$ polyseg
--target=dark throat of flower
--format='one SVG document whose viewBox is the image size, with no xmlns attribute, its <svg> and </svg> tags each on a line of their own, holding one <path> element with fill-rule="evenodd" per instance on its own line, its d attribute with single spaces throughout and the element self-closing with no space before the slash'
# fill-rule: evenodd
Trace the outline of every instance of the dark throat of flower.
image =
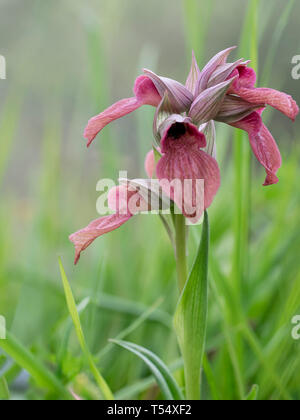
<svg viewBox="0 0 300 420">
<path fill-rule="evenodd" d="M 184 123 L 179 123 L 177 122 L 171 126 L 168 132 L 168 136 L 171 137 L 176 140 L 182 137 L 186 132 L 186 128 Z"/>
</svg>

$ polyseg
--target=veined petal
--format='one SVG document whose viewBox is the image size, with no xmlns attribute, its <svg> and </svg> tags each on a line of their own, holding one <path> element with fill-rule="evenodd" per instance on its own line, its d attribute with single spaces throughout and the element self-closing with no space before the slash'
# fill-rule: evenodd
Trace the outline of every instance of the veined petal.
<svg viewBox="0 0 300 420">
<path fill-rule="evenodd" d="M 236 68 L 228 78 L 231 78 L 235 76 L 238 76 L 233 84 L 232 84 L 230 93 L 234 93 L 238 94 L 238 91 L 242 88 L 246 88 L 250 89 L 255 87 L 256 81 L 256 75 L 255 71 L 251 68 L 250 68 L 245 65 L 241 65 Z"/>
<path fill-rule="evenodd" d="M 157 165 L 156 172 L 163 190 L 177 205 L 186 217 L 190 218 L 194 223 L 199 220 L 204 210 L 210 206 L 220 186 L 220 174 L 217 161 L 200 149 L 200 144 L 203 144 L 204 135 L 197 130 L 198 129 L 190 124 L 182 124 L 176 123 L 167 131 L 162 141 L 162 151 L 163 155 Z"/>
<path fill-rule="evenodd" d="M 90 119 L 84 133 L 84 137 L 88 140 L 87 146 L 89 147 L 92 142 L 98 134 L 105 126 L 109 124 L 113 121 L 122 117 L 138 109 L 141 105 L 135 97 L 121 100 L 114 104 L 97 116 Z"/>
<path fill-rule="evenodd" d="M 215 71 L 218 67 L 219 66 L 225 64 L 227 59 L 229 55 L 236 47 L 231 47 L 220 52 L 211 59 L 201 72 L 197 88 L 197 94 L 201 93 L 201 92 L 207 88 L 207 85 L 210 78 Z"/>
<path fill-rule="evenodd" d="M 241 59 L 233 63 L 226 63 L 217 67 L 217 68 L 210 78 L 207 86 L 208 88 L 223 82 L 227 80 L 230 75 L 232 74 L 235 69 L 243 63 L 244 63 L 243 59 Z"/>
<path fill-rule="evenodd" d="M 89 146 L 101 130 L 107 125 L 113 121 L 122 117 L 134 111 L 143 105 L 147 105 L 158 106 L 161 100 L 160 96 L 152 81 L 146 76 L 142 75 L 136 79 L 134 89 L 135 97 L 124 99 L 119 101 L 98 115 L 90 119 L 84 133 L 84 137 L 88 140 L 87 146 Z"/>
<path fill-rule="evenodd" d="M 189 113 L 189 117 L 191 117 L 193 122 L 199 125 L 214 119 L 217 115 L 221 107 L 225 97 L 229 89 L 231 84 L 235 80 L 233 78 L 203 91 L 195 100 L 192 105 Z"/>
<path fill-rule="evenodd" d="M 159 145 L 160 143 L 161 137 L 160 132 L 160 128 L 165 121 L 173 114 L 173 108 L 172 104 L 169 99 L 169 95 L 166 91 L 163 97 L 163 98 L 157 108 L 155 114 L 153 124 L 153 133 L 156 140 Z"/>
<path fill-rule="evenodd" d="M 215 124 L 213 120 L 210 121 L 204 124 L 199 127 L 199 131 L 202 132 L 205 136 L 207 144 L 205 148 L 202 150 L 205 152 L 209 155 L 216 159 L 217 155 L 216 137 L 216 133 Z"/>
<path fill-rule="evenodd" d="M 222 104 L 217 116 L 215 118 L 216 121 L 222 122 L 230 124 L 241 120 L 251 114 L 256 110 L 265 107 L 265 103 L 260 103 L 256 105 L 249 102 L 237 96 L 231 95 L 226 95 L 226 96 Z"/>
<path fill-rule="evenodd" d="M 282 161 L 279 149 L 273 137 L 267 128 L 263 123 L 259 112 L 255 112 L 242 120 L 231 125 L 240 129 L 244 130 L 249 133 L 249 138 L 252 149 L 257 159 L 265 168 L 267 175 L 264 185 L 276 184 L 278 181 L 277 172 L 281 166 Z"/>
<path fill-rule="evenodd" d="M 75 245 L 75 264 L 77 264 L 81 254 L 95 239 L 107 233 L 117 229 L 129 220 L 132 216 L 131 214 L 125 215 L 115 214 L 100 218 L 92 222 L 85 228 L 73 234 L 69 237 L 70 241 Z"/>
<path fill-rule="evenodd" d="M 173 113 L 179 113 L 183 112 L 188 111 L 193 100 L 193 94 L 184 86 L 180 83 L 172 79 L 167 78 L 158 76 L 153 72 L 144 68 L 144 74 L 151 79 L 155 86 L 161 97 L 164 97 L 166 91 L 168 92 L 168 96 L 173 108 Z"/>
<path fill-rule="evenodd" d="M 254 88 L 250 89 L 244 88 L 239 88 L 238 95 L 252 104 L 256 105 L 262 103 L 269 105 L 278 110 L 288 117 L 293 121 L 294 121 L 299 112 L 299 108 L 297 104 L 291 96 L 282 92 L 273 89 L 265 88 Z"/>
<path fill-rule="evenodd" d="M 141 75 L 136 79 L 134 87 L 134 93 L 136 98 L 141 105 L 150 105 L 156 107 L 158 106 L 162 98 L 162 97 L 156 89 L 154 84 L 150 78 L 144 75 Z"/>
<path fill-rule="evenodd" d="M 195 96 L 196 96 L 198 83 L 200 76 L 201 73 L 199 68 L 197 62 L 194 51 L 192 53 L 192 62 L 190 72 L 186 82 L 186 88 Z"/>
</svg>

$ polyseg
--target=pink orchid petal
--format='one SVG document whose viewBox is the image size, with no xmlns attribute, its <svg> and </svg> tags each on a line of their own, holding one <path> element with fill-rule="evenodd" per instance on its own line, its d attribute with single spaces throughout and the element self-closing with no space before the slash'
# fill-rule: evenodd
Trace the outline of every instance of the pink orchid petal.
<svg viewBox="0 0 300 420">
<path fill-rule="evenodd" d="M 75 245 L 75 260 L 74 262 L 76 265 L 79 260 L 82 251 L 84 251 L 94 240 L 103 235 L 107 233 L 117 229 L 129 220 L 132 216 L 131 214 L 123 215 L 118 214 L 114 214 L 100 218 L 92 222 L 85 228 L 73 234 L 69 237 L 70 241 Z"/>
<path fill-rule="evenodd" d="M 199 82 L 200 75 L 201 73 L 199 68 L 197 62 L 194 51 L 192 53 L 192 62 L 190 72 L 186 81 L 186 88 L 195 96 L 197 92 L 198 80 Z"/>
<path fill-rule="evenodd" d="M 168 93 L 168 98 L 173 108 L 173 112 L 178 113 L 188 111 L 191 104 L 194 98 L 193 95 L 187 88 L 177 81 L 172 79 L 159 76 L 150 70 L 144 69 L 144 74 L 151 79 L 160 95 L 163 98 L 166 92 Z"/>
<path fill-rule="evenodd" d="M 231 87 L 230 93 L 238 93 L 241 88 L 245 88 L 249 89 L 254 88 L 257 79 L 255 71 L 251 68 L 250 68 L 245 65 L 240 65 L 232 72 L 228 78 L 229 79 L 233 77 L 238 76 L 238 77 L 234 82 Z"/>
<path fill-rule="evenodd" d="M 229 55 L 236 47 L 230 47 L 220 52 L 211 59 L 203 69 L 201 72 L 198 83 L 197 90 L 197 94 L 201 93 L 203 90 L 207 88 L 208 82 L 213 73 L 214 73 L 219 66 L 225 64 L 227 59 Z"/>
<path fill-rule="evenodd" d="M 250 89 L 246 88 L 240 88 L 238 91 L 238 95 L 244 99 L 252 104 L 259 104 L 264 103 L 271 106 L 281 112 L 292 120 L 294 121 L 299 112 L 299 108 L 297 104 L 290 95 L 284 93 L 273 89 L 263 88 L 254 88 Z"/>
<path fill-rule="evenodd" d="M 226 95 L 226 96 L 215 119 L 216 121 L 223 122 L 228 124 L 233 123 L 239 121 L 243 119 L 254 112 L 260 109 L 264 109 L 265 104 L 261 103 L 256 105 L 249 102 L 236 95 Z"/>
<path fill-rule="evenodd" d="M 137 99 L 140 104 L 145 105 L 150 105 L 156 107 L 160 104 L 162 97 L 159 93 L 151 79 L 148 76 L 142 75 L 136 79 L 134 87 L 134 92 Z"/>
<path fill-rule="evenodd" d="M 148 210 L 148 205 L 138 193 L 137 189 L 125 185 L 121 185 L 110 189 L 108 196 L 108 203 L 110 208 L 117 213 L 111 215 L 105 216 L 95 220 L 89 224 L 86 228 L 80 230 L 69 237 L 70 241 L 75 245 L 75 265 L 78 262 L 81 252 L 85 250 L 94 240 L 103 235 L 119 228 L 120 227 L 136 214 Z"/>
<path fill-rule="evenodd" d="M 186 217 L 191 218 L 194 223 L 199 220 L 204 210 L 210 206 L 220 186 L 220 174 L 218 165 L 215 159 L 199 149 L 199 143 L 203 143 L 203 134 L 195 131 L 191 124 L 181 124 L 185 127 L 186 131 L 179 128 L 177 123 L 168 130 L 165 135 L 162 142 L 162 151 L 163 155 L 157 165 L 156 169 L 157 175 L 164 193 L 170 197 L 178 206 Z M 185 181 L 190 181 L 190 187 L 186 187 Z M 173 134 L 176 128 L 179 136 Z M 171 182 L 175 183 L 172 188 L 169 187 Z M 204 191 L 203 184 L 199 180 L 204 180 Z M 177 185 L 178 189 L 174 185 Z"/>
<path fill-rule="evenodd" d="M 136 79 L 134 89 L 135 97 L 120 100 L 98 115 L 90 119 L 84 133 L 84 137 L 88 140 L 87 146 L 89 146 L 102 129 L 111 122 L 124 116 L 134 111 L 143 105 L 147 105 L 158 106 L 161 100 L 160 96 L 152 81 L 146 76 L 142 75 Z"/>
<path fill-rule="evenodd" d="M 204 134 L 200 132 L 196 126 L 188 122 L 183 119 L 181 123 L 176 121 L 168 127 L 163 136 L 161 143 L 161 153 L 167 153 L 171 149 L 177 150 L 182 148 L 182 143 L 187 147 L 191 147 L 202 148 L 206 147 L 206 140 Z"/>
<path fill-rule="evenodd" d="M 153 149 L 151 150 L 150 150 L 146 156 L 145 163 L 145 170 L 149 178 L 153 178 L 154 174 L 155 176 L 156 164 L 155 157 Z"/>
<path fill-rule="evenodd" d="M 243 63 L 243 59 L 241 59 L 233 63 L 226 63 L 217 67 L 217 68 L 210 78 L 207 85 L 208 88 L 214 86 L 227 80 L 229 75 L 233 74 L 233 71 Z"/>
<path fill-rule="evenodd" d="M 194 101 L 189 112 L 189 116 L 195 124 L 199 125 L 207 122 L 216 118 L 232 82 L 234 81 L 234 79 L 230 79 L 215 86 L 208 88 L 198 95 L 198 96 Z"/>
<path fill-rule="evenodd" d="M 282 161 L 279 149 L 271 133 L 263 123 L 259 112 L 255 112 L 242 120 L 231 125 L 240 129 L 244 130 L 249 133 L 249 138 L 252 149 L 257 159 L 265 168 L 267 175 L 264 186 L 275 184 L 278 182 L 277 171 L 281 168 Z"/>
</svg>

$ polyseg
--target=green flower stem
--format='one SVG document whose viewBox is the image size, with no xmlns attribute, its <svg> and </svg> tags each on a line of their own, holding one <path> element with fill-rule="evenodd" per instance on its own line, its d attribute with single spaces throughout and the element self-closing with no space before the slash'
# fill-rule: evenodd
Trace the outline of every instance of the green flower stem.
<svg viewBox="0 0 300 420">
<path fill-rule="evenodd" d="M 177 276 L 178 278 L 178 284 L 180 293 L 182 293 L 187 280 L 188 271 L 187 268 L 187 260 L 186 237 L 186 229 L 185 216 L 178 214 L 180 215 L 174 215 L 174 220 L 176 235 L 175 244 Z"/>
</svg>

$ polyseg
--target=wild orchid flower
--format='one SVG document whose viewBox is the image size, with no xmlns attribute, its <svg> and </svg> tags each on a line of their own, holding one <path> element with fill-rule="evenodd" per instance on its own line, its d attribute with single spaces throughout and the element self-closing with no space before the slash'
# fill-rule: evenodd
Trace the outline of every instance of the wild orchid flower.
<svg viewBox="0 0 300 420">
<path fill-rule="evenodd" d="M 248 67 L 249 62 L 240 59 L 233 63 L 226 62 L 234 47 L 220 52 L 200 71 L 194 53 L 190 72 L 184 85 L 174 80 L 159 76 L 149 70 L 144 70 L 144 74 L 136 79 L 134 87 L 134 96 L 119 101 L 89 121 L 85 131 L 85 137 L 89 145 L 107 124 L 134 111 L 143 105 L 150 105 L 155 107 L 153 130 L 155 145 L 146 157 L 145 166 L 149 179 L 119 180 L 120 185 L 109 191 L 108 198 L 109 207 L 114 213 L 91 222 L 87 227 L 71 235 L 70 240 L 75 244 L 75 265 L 82 252 L 97 238 L 120 227 L 137 214 L 154 210 L 158 211 L 174 247 L 180 298 L 175 316 L 175 327 L 184 363 L 186 393 L 187 399 L 196 399 L 200 397 L 201 368 L 205 345 L 207 318 L 209 242 L 209 225 L 207 211 L 204 215 L 202 236 L 195 262 L 189 276 L 187 258 L 187 220 L 192 223 L 198 222 L 206 209 L 211 205 L 217 193 L 221 183 L 219 166 L 217 162 L 215 121 L 225 123 L 248 132 L 253 152 L 258 160 L 265 168 L 267 175 L 264 185 L 278 183 L 277 172 L 281 165 L 281 155 L 274 139 L 262 120 L 262 113 L 268 104 L 294 120 L 300 110 L 292 97 L 284 93 L 271 89 L 255 87 L 256 77 L 254 70 Z M 171 215 L 168 220 L 164 213 L 165 208 Z"/>
<path fill-rule="evenodd" d="M 212 58 L 201 72 L 199 68 L 194 55 L 190 72 L 185 86 L 172 79 L 161 77 L 148 70 L 144 70 L 145 75 L 138 78 L 135 84 L 135 97 L 120 101 L 90 121 L 85 131 L 85 136 L 88 140 L 88 146 L 100 131 L 109 123 L 135 110 L 142 105 L 147 104 L 159 108 L 165 95 L 168 94 L 169 107 L 165 115 L 178 114 L 188 116 L 193 124 L 199 126 L 212 120 L 223 122 L 246 131 L 249 135 L 250 144 L 257 159 L 265 168 L 267 175 L 264 185 L 278 183 L 277 172 L 281 165 L 281 156 L 275 140 L 262 121 L 261 115 L 266 106 L 270 105 L 294 120 L 300 110 L 291 96 L 275 90 L 266 88 L 255 88 L 256 76 L 254 70 L 248 67 L 249 62 L 240 59 L 233 63 L 227 63 L 227 58 L 235 47 L 222 51 Z"/>
<path fill-rule="evenodd" d="M 144 70 L 144 74 L 136 79 L 134 87 L 134 97 L 121 100 L 90 120 L 84 134 L 89 146 L 101 130 L 111 122 L 134 111 L 143 105 L 150 105 L 156 108 L 153 129 L 160 158 L 157 163 L 152 150 L 148 155 L 144 166 L 150 178 L 157 177 L 163 190 L 177 205 L 184 215 L 194 223 L 198 221 L 204 210 L 210 206 L 220 186 L 220 173 L 216 158 L 216 149 L 214 121 L 223 122 L 247 132 L 253 152 L 258 160 L 265 168 L 267 175 L 264 185 L 278 183 L 277 172 L 281 165 L 281 156 L 275 140 L 263 122 L 261 116 L 266 106 L 270 105 L 294 121 L 299 111 L 296 102 L 287 94 L 271 89 L 255 87 L 256 77 L 254 70 L 248 67 L 249 62 L 240 59 L 232 63 L 226 62 L 234 47 L 219 52 L 200 72 L 194 53 L 190 72 L 184 85 L 174 80 L 159 76 L 149 70 Z M 116 213 L 94 221 L 86 228 L 74 234 L 70 238 L 75 245 L 77 263 L 81 252 L 98 236 L 118 228 L 134 215 L 128 210 L 124 212 L 128 205 L 127 200 L 121 199 L 121 207 L 114 207 Z M 171 185 L 174 180 L 179 181 L 181 188 L 175 188 Z M 125 194 L 124 185 L 117 190 L 121 196 Z M 185 181 L 191 181 L 191 186 L 186 188 Z M 204 181 L 204 186 L 198 183 L 199 179 Z M 148 203 L 140 197 L 144 206 Z M 202 203 L 198 201 L 199 197 L 203 197 Z M 138 194 L 138 190 L 128 194 Z"/>
</svg>

